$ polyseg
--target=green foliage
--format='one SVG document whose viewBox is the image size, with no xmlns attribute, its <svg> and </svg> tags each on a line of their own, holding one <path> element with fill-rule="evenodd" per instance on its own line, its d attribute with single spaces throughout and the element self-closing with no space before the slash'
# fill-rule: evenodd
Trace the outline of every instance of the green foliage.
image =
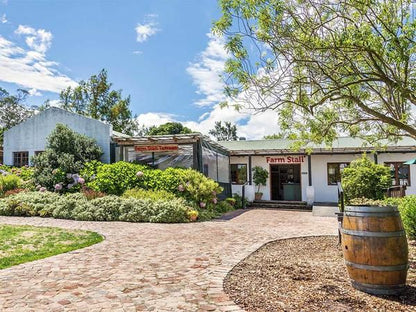
<svg viewBox="0 0 416 312">
<path fill-rule="evenodd" d="M 403 224 L 407 235 L 409 239 L 416 239 L 416 195 L 410 195 L 402 198 L 388 198 L 384 200 L 384 205 L 389 205 L 398 206 Z"/>
<path fill-rule="evenodd" d="M 386 189 L 391 186 L 391 182 L 390 169 L 382 165 L 376 164 L 369 159 L 365 154 L 359 159 L 352 161 L 349 167 L 345 168 L 342 173 L 342 186 L 344 190 L 345 198 L 347 202 L 354 198 L 364 197 L 376 200 L 385 198 Z"/>
<path fill-rule="evenodd" d="M 384 200 L 376 200 L 363 197 L 359 197 L 361 198 L 354 198 L 349 201 L 348 205 L 357 206 L 384 206 L 388 205 L 386 201 Z"/>
<path fill-rule="evenodd" d="M 95 175 L 95 179 L 90 179 L 91 181 L 87 183 L 87 186 L 97 191 L 103 192 L 107 194 L 122 195 L 126 190 L 143 186 L 145 178 L 136 176 L 138 172 L 148 172 L 147 167 L 142 165 L 125 162 L 118 162 L 111 164 L 104 164 L 100 166 L 96 166 L 88 164 L 86 166 L 86 170 L 82 170 L 82 175 L 90 176 L 90 177 Z M 97 170 L 94 173 L 93 170 Z"/>
<path fill-rule="evenodd" d="M 10 167 L 5 165 L 1 165 L 0 168 L 0 174 L 4 174 L 11 173 L 19 177 L 24 181 L 30 181 L 33 177 L 34 172 L 34 168 L 32 167 Z"/>
<path fill-rule="evenodd" d="M 11 174 L 7 174 L 9 175 L 0 175 L 0 195 L 2 195 L 6 192 L 21 187 L 22 183 L 22 181 L 17 175 Z"/>
<path fill-rule="evenodd" d="M 86 81 L 80 81 L 76 87 L 69 87 L 60 93 L 60 101 L 63 109 L 110 123 L 116 131 L 131 135 L 139 128 L 130 109 L 130 96 L 123 98 L 120 90 L 111 90 L 112 84 L 108 82 L 107 71 L 103 69 L 98 75 L 93 75 Z"/>
<path fill-rule="evenodd" d="M 1 124 L 0 133 L 0 145 L 4 144 L 3 143 L 3 132 L 16 125 L 20 123 L 33 115 L 35 109 L 27 107 L 24 103 L 29 93 L 26 90 L 18 89 L 16 95 L 11 95 L 4 89 L 0 87 L 0 126 Z"/>
<path fill-rule="evenodd" d="M 233 200 L 234 198 L 235 202 L 234 208 L 237 209 L 243 209 L 243 208 L 248 206 L 249 203 L 247 199 L 245 197 L 244 200 L 244 207 L 243 205 L 243 201 L 242 196 L 236 193 L 233 194 Z"/>
<path fill-rule="evenodd" d="M 267 170 L 259 166 L 255 166 L 252 170 L 253 170 L 253 180 L 254 184 L 258 187 L 257 193 L 260 193 L 260 189 L 261 185 L 265 186 L 267 182 L 267 177 L 268 179 L 269 174 Z"/>
<path fill-rule="evenodd" d="M 93 139 L 77 133 L 73 131 L 64 125 L 58 124 L 53 132 L 49 136 L 46 150 L 42 153 L 32 158 L 34 166 L 34 178 L 35 184 L 45 187 L 49 190 L 54 190 L 58 184 L 62 187 L 62 191 L 67 191 L 78 185 L 79 176 L 73 174 L 78 174 L 81 170 L 86 162 L 98 160 L 102 154 L 102 150 Z"/>
<path fill-rule="evenodd" d="M 142 222 L 160 222 L 164 223 L 189 222 L 188 212 L 192 210 L 187 204 L 184 199 L 178 198 L 153 200 L 149 198 L 125 198 L 112 195 L 88 200 L 86 196 L 80 193 L 60 195 L 56 193 L 48 192 L 25 192 L 12 195 L 6 198 L 0 199 L 0 215 L 13 216 L 35 216 L 94 221 L 117 221 Z"/>
<path fill-rule="evenodd" d="M 121 195 L 128 190 L 138 188 L 146 190 L 159 191 L 165 191 L 185 199 L 194 204 L 209 206 L 215 204 L 217 194 L 222 193 L 222 188 L 215 181 L 192 169 L 172 168 L 168 168 L 164 171 L 157 169 L 153 169 L 142 165 L 125 162 L 119 162 L 112 164 L 107 164 L 100 166 L 95 166 L 86 165 L 87 170 L 82 170 L 82 175 L 93 177 L 87 184 L 87 186 L 97 191 L 103 192 L 107 194 Z"/>
<path fill-rule="evenodd" d="M 131 189 L 126 191 L 123 195 L 123 197 L 127 198 L 146 199 L 151 199 L 152 201 L 161 200 L 172 200 L 176 198 L 178 198 L 172 193 L 168 192 L 164 190 L 152 191 L 154 190 L 135 189 Z"/>
<path fill-rule="evenodd" d="M 215 137 L 217 141 L 235 141 L 238 139 L 237 134 L 237 127 L 235 124 L 233 125 L 229 122 L 225 122 L 223 127 L 221 120 L 217 122 L 215 122 L 215 126 L 214 129 L 209 130 L 209 134 Z"/>
<path fill-rule="evenodd" d="M 217 212 L 222 214 L 227 212 L 232 211 L 234 210 L 234 206 L 227 201 L 220 201 L 215 207 L 215 209 Z"/>
<path fill-rule="evenodd" d="M 416 24 L 413 17 L 414 11 L 412 1 L 386 1 L 382 0 L 366 1 L 287 1 L 219 0 L 222 16 L 214 23 L 213 32 L 226 40 L 225 47 L 232 57 L 226 62 L 224 78 L 226 84 L 225 93 L 231 98 L 227 101 L 238 108 L 253 108 L 259 111 L 274 109 L 278 112 L 280 129 L 291 134 L 294 139 L 330 144 L 341 130 L 352 136 L 359 136 L 376 143 L 378 138 L 396 139 L 401 135 L 416 136 L 412 108 L 415 102 L 416 50 L 413 45 L 416 34 Z"/>
<path fill-rule="evenodd" d="M 158 126 L 153 126 L 148 129 L 146 135 L 165 135 L 182 134 L 186 134 L 194 132 L 189 128 L 185 127 L 180 123 L 176 122 L 169 122 Z"/>
</svg>

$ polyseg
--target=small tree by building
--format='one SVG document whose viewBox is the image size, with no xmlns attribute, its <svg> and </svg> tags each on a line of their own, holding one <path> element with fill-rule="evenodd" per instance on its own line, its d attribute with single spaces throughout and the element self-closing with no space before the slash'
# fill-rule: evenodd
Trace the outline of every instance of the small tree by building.
<svg viewBox="0 0 416 312">
<path fill-rule="evenodd" d="M 349 167 L 345 168 L 342 173 L 342 184 L 347 202 L 355 198 L 366 198 L 376 200 L 383 199 L 386 193 L 386 189 L 391 186 L 391 180 L 390 169 L 387 167 L 382 165 L 376 164 L 365 155 L 364 155 L 359 159 L 352 161 Z"/>
<path fill-rule="evenodd" d="M 265 186 L 267 182 L 267 177 L 268 179 L 269 174 L 267 170 L 259 166 L 255 166 L 252 170 L 253 170 L 253 181 L 255 185 L 256 187 L 257 185 L 257 192 L 255 193 L 256 199 L 256 200 L 261 199 L 261 198 L 263 194 L 264 193 L 260 192 L 260 188 L 262 185 Z"/>
<path fill-rule="evenodd" d="M 78 175 L 85 163 L 94 160 L 99 160 L 103 152 L 94 139 L 88 137 L 75 132 L 64 125 L 58 124 L 54 130 L 49 136 L 47 140 L 47 147 L 45 151 L 33 157 L 32 162 L 35 168 L 34 173 L 34 179 L 36 184 L 51 190 L 69 190 L 76 186 L 80 182 L 81 185 L 83 181 Z"/>
<path fill-rule="evenodd" d="M 209 130 L 209 134 L 215 137 L 217 141 L 235 141 L 238 139 L 237 132 L 237 127 L 235 124 L 233 125 L 229 122 L 225 122 L 223 127 L 221 120 L 220 122 L 215 122 L 215 127 L 216 128 Z"/>
</svg>

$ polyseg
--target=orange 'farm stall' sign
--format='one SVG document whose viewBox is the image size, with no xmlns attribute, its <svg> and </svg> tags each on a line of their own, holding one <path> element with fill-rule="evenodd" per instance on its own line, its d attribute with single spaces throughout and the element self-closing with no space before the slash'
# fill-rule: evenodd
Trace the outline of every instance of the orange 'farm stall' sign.
<svg viewBox="0 0 416 312">
<path fill-rule="evenodd" d="M 305 156 L 283 156 L 279 157 L 266 157 L 267 164 L 268 163 L 270 163 L 275 164 L 275 163 L 279 164 L 284 164 L 303 163 L 305 160 Z"/>
<path fill-rule="evenodd" d="M 135 147 L 135 151 L 138 152 L 158 152 L 177 151 L 178 149 L 178 145 L 176 144 L 167 144 L 163 145 L 136 145 Z"/>
</svg>

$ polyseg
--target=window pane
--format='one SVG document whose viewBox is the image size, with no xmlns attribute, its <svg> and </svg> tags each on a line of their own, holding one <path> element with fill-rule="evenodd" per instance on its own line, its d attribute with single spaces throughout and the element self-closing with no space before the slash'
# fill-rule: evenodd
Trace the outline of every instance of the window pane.
<svg viewBox="0 0 416 312">
<path fill-rule="evenodd" d="M 339 164 L 329 163 L 328 164 L 328 184 L 331 185 L 336 185 L 339 179 Z"/>
<path fill-rule="evenodd" d="M 241 184 L 243 184 L 247 182 L 247 165 L 245 164 L 232 164 L 231 167 L 231 179 L 232 183 Z"/>
</svg>

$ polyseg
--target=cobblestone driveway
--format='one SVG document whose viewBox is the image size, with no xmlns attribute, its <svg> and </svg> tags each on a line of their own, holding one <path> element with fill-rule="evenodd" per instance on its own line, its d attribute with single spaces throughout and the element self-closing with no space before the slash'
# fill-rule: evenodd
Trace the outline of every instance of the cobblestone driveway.
<svg viewBox="0 0 416 312">
<path fill-rule="evenodd" d="M 0 311 L 183 311 L 240 311 L 223 291 L 222 284 L 227 272 L 238 262 L 265 243 L 275 239 L 309 235 L 336 234 L 337 223 L 335 218 L 313 217 L 310 212 L 279 211 L 273 210 L 251 210 L 229 221 L 220 221 L 186 224 L 141 224 L 114 222 L 80 222 L 65 220 L 30 218 L 0 217 L 0 223 L 51 226 L 92 230 L 103 234 L 107 239 L 102 243 L 83 249 L 37 261 L 16 266 L 0 271 Z"/>
</svg>

